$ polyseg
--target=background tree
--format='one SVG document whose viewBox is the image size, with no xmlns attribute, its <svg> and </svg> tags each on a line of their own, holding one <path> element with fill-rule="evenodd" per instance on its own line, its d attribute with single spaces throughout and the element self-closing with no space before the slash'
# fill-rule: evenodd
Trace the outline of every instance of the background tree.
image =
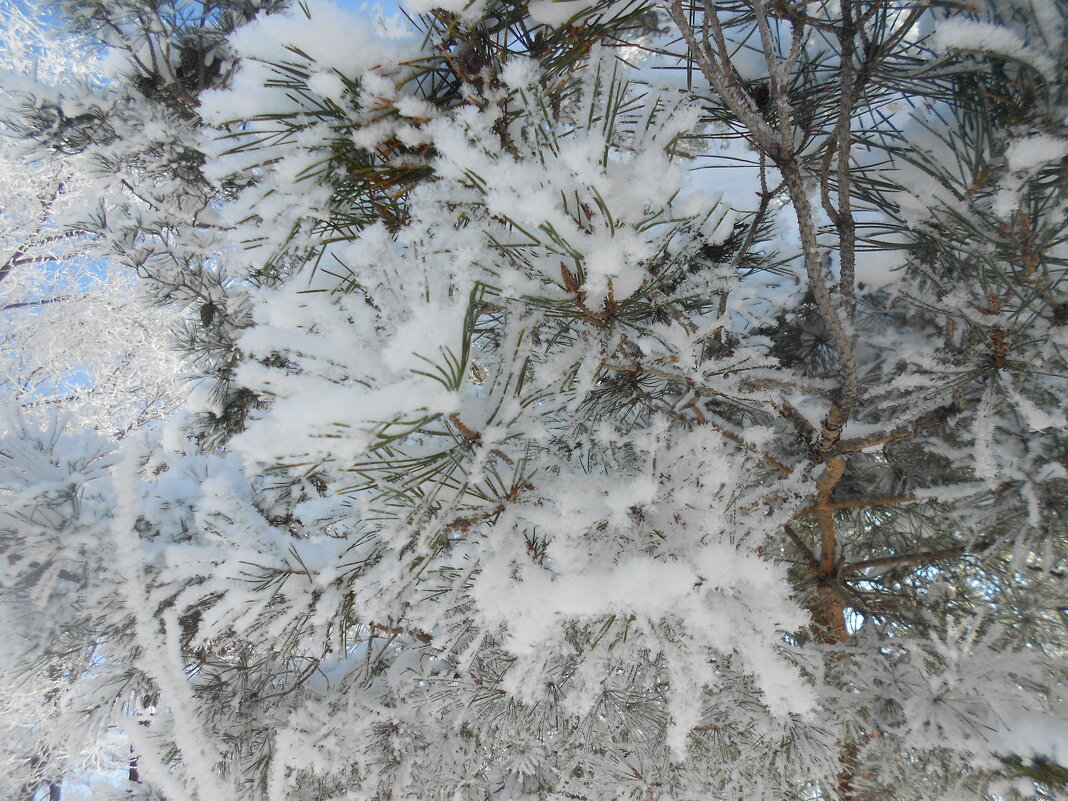
<svg viewBox="0 0 1068 801">
<path fill-rule="evenodd" d="M 106 438 L 121 438 L 164 419 L 189 392 L 182 355 L 191 356 L 204 374 L 201 405 L 215 410 L 212 378 L 229 356 L 226 253 L 187 232 L 211 228 L 199 220 L 214 197 L 197 170 L 195 95 L 221 77 L 222 50 L 216 62 L 202 58 L 233 28 L 265 4 L 86 4 L 54 5 L 48 13 L 28 3 L 5 6 L 0 15 L 3 109 L 2 170 L 6 201 L 0 220 L 0 315 L 2 397 L 19 410 L 1 426 L 8 437 L 22 437 L 26 419 L 41 420 L 51 431 L 27 451 L 4 450 L 37 480 L 55 482 L 54 467 L 96 464 L 95 456 L 56 455 L 56 465 L 25 463 L 54 450 L 64 426 L 96 428 Z M 85 533 L 72 521 L 86 496 L 76 478 L 57 491 L 54 484 L 27 509 L 18 503 L 22 475 L 3 485 L 9 501 L 3 547 L 9 572 L 0 583 L 7 640 L 1 668 L 5 679 L 3 756 L 0 780 L 10 798 L 59 797 L 68 776 L 67 795 L 89 780 L 129 768 L 129 744 L 107 723 L 110 712 L 133 707 L 113 694 L 87 702 L 85 678 L 104 656 L 98 645 L 105 624 L 88 606 L 89 567 L 79 558 L 92 548 L 92 528 Z M 17 530 L 42 525 L 56 529 L 38 553 L 22 549 Z M 189 310 L 198 317 L 198 327 L 184 325 Z M 168 284 L 153 279 L 170 267 Z M 185 354 L 176 347 L 176 335 L 184 340 Z"/>
<path fill-rule="evenodd" d="M 156 419 L 177 401 L 179 368 L 168 337 L 175 320 L 138 302 L 130 276 L 112 268 L 108 253 L 83 225 L 92 194 L 94 166 L 87 156 L 58 149 L 35 153 L 20 136 L 15 117 L 9 117 L 0 144 L 5 203 L 0 222 L 0 331 L 4 347 L 0 365 L 3 398 L 28 410 L 63 409 L 85 423 L 119 434 Z M 43 104 L 59 95 L 79 92 L 98 79 L 98 56 L 77 40 L 57 41 L 58 32 L 16 4 L 5 7 L 0 20 L 0 57 L 5 75 L 3 107 L 15 114 L 28 97 Z"/>
</svg>

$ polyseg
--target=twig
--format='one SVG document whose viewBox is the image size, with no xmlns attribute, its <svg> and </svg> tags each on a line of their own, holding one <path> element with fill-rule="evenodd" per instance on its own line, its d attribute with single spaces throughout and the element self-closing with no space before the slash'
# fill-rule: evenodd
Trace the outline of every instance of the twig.
<svg viewBox="0 0 1068 801">
<path fill-rule="evenodd" d="M 833 501 L 827 501 L 823 503 L 818 503 L 807 507 L 798 512 L 797 517 L 814 512 L 833 511 L 845 509 L 866 508 L 919 502 L 923 499 L 912 496 L 885 496 L 887 497 Z"/>
<path fill-rule="evenodd" d="M 776 468 L 784 474 L 789 476 L 793 470 L 769 455 L 760 451 L 751 445 L 747 443 L 741 438 L 725 430 L 714 423 L 709 422 L 708 425 L 718 432 L 726 439 L 738 445 L 747 451 L 759 455 L 766 462 Z"/>
<path fill-rule="evenodd" d="M 962 556 L 983 553 L 995 544 L 991 541 L 982 541 L 971 546 L 960 546 L 923 552 L 890 556 L 861 561 L 843 566 L 840 570 L 840 574 L 854 573 L 875 567 L 886 567 L 909 564 L 922 564 Z"/>
<path fill-rule="evenodd" d="M 946 422 L 959 409 L 955 404 L 939 408 L 909 425 L 900 427 L 884 433 L 868 437 L 845 440 L 839 442 L 836 449 L 839 453 L 853 452 L 916 436 L 923 431 Z"/>
</svg>

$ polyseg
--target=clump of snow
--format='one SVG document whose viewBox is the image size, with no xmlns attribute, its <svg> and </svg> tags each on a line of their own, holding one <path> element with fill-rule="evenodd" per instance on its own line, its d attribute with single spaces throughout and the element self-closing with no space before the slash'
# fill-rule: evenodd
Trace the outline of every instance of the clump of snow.
<svg viewBox="0 0 1068 801">
<path fill-rule="evenodd" d="M 564 24 L 583 11 L 587 7 L 583 0 L 535 0 L 528 5 L 528 13 L 535 22 L 553 27 L 557 27 Z"/>
<path fill-rule="evenodd" d="M 1028 45 L 1020 34 L 1008 27 L 983 21 L 955 18 L 940 21 L 930 41 L 932 48 L 943 50 L 957 50 L 994 53 L 1009 58 L 1020 60 L 1032 66 L 1050 82 L 1057 81 L 1057 64 L 1050 55 Z"/>
<path fill-rule="evenodd" d="M 1025 138 L 1016 140 L 1007 148 L 1005 157 L 1009 168 L 1014 171 L 1030 171 L 1045 164 L 1065 158 L 1068 154 L 1068 139 L 1042 134 L 1035 134 Z"/>
<path fill-rule="evenodd" d="M 229 42 L 242 62 L 230 88 L 202 93 L 199 112 L 208 122 L 221 123 L 239 119 L 250 119 L 266 112 L 279 110 L 280 93 L 268 85 L 272 77 L 270 64 L 292 60 L 295 50 L 314 55 L 318 70 L 312 78 L 325 97 L 336 99 L 341 96 L 341 81 L 329 78 L 330 72 L 355 77 L 379 64 L 392 62 L 397 52 L 397 43 L 375 36 L 374 27 L 364 15 L 345 10 L 328 0 L 309 0 L 278 14 L 262 15 L 236 32 Z"/>
<path fill-rule="evenodd" d="M 345 87 L 343 82 L 339 76 L 335 73 L 320 71 L 310 76 L 308 80 L 308 87 L 313 91 L 325 98 L 338 102 L 344 97 L 345 91 Z"/>
<path fill-rule="evenodd" d="M 532 58 L 516 56 L 510 59 L 505 65 L 501 72 L 501 78 L 510 89 L 517 90 L 525 89 L 535 84 L 540 79 L 540 69 L 538 63 Z"/>
</svg>

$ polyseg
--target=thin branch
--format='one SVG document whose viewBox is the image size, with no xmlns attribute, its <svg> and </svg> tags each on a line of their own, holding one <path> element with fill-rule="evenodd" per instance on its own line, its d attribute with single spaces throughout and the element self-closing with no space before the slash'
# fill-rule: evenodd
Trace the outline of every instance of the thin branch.
<svg viewBox="0 0 1068 801">
<path fill-rule="evenodd" d="M 792 475 L 792 469 L 768 454 L 761 451 L 739 437 L 706 418 L 697 406 L 698 396 L 692 399 L 685 409 L 691 409 L 694 413 L 693 420 L 677 411 L 662 401 L 650 396 L 639 387 L 634 388 L 646 405 L 680 422 L 689 425 L 707 425 L 719 433 L 727 440 L 743 448 L 748 452 L 759 456 L 767 463 L 774 467 L 785 475 Z M 605 368 L 634 374 L 644 371 L 659 375 L 659 371 L 636 368 L 628 369 L 610 365 L 604 365 Z M 676 376 L 672 380 L 679 380 Z"/>
<path fill-rule="evenodd" d="M 792 527 L 788 524 L 785 524 L 784 529 L 788 536 L 801 553 L 810 566 L 818 573 L 820 569 L 820 563 L 813 551 L 808 547 Z"/>
<path fill-rule="evenodd" d="M 736 77 L 730 63 L 722 27 L 714 8 L 706 0 L 704 18 L 703 43 L 698 42 L 696 34 L 683 13 L 681 0 L 672 0 L 668 7 L 669 14 L 678 27 L 689 49 L 705 77 L 727 107 L 747 128 L 756 145 L 774 158 L 779 154 L 781 144 L 778 137 L 759 114 L 753 102 Z M 709 26 L 717 42 L 719 64 L 709 42 Z"/>
<path fill-rule="evenodd" d="M 754 243 L 759 232 L 760 227 L 764 222 L 772 199 L 776 196 L 785 188 L 785 184 L 781 182 L 772 190 L 768 190 L 767 177 L 767 154 L 761 150 L 759 157 L 759 173 L 761 189 L 760 202 L 748 230 L 746 237 L 732 261 L 732 267 L 740 266 L 742 259 L 747 256 Z"/>
<path fill-rule="evenodd" d="M 762 48 L 769 75 L 769 91 L 777 113 L 780 139 L 784 147 L 788 144 L 791 154 L 795 145 L 793 120 L 794 116 L 788 95 L 787 84 L 789 79 L 788 68 L 781 61 L 778 55 L 776 45 L 772 37 L 763 0 L 753 0 L 755 17 L 761 41 Z M 795 24 L 794 29 L 794 38 L 798 40 L 799 30 Z M 795 54 L 792 46 L 791 57 Z M 791 58 L 791 64 L 796 60 Z"/>
<path fill-rule="evenodd" d="M 24 262 L 24 258 L 32 247 L 36 247 L 36 240 L 48 221 L 52 209 L 61 191 L 62 182 L 58 182 L 56 186 L 48 197 L 42 204 L 41 214 L 36 227 L 23 241 L 7 261 L 0 265 L 0 281 L 7 277 L 15 267 Z"/>
<path fill-rule="evenodd" d="M 32 301 L 26 301 L 11 303 L 0 307 L 0 312 L 25 308 L 34 308 L 66 301 L 73 299 L 69 296 L 56 296 L 48 298 Z"/>
<path fill-rule="evenodd" d="M 766 462 L 774 467 L 786 475 L 792 474 L 792 469 L 769 455 L 760 451 L 739 437 L 729 432 L 712 422 L 707 422 L 711 427 L 718 432 L 726 439 L 738 445 L 743 448 L 748 452 L 758 455 Z"/>
<path fill-rule="evenodd" d="M 840 570 L 841 575 L 862 571 L 874 567 L 888 567 L 911 564 L 921 564 L 969 555 L 979 554 L 989 549 L 994 543 L 990 541 L 983 541 L 971 546 L 960 546 L 915 553 L 890 556 L 861 561 L 843 566 Z"/>
<path fill-rule="evenodd" d="M 797 517 L 814 512 L 831 511 L 860 508 L 868 508 L 919 502 L 926 500 L 912 496 L 887 496 L 876 498 L 830 501 L 815 504 L 807 507 L 798 512 Z"/>
<path fill-rule="evenodd" d="M 837 230 L 839 242 L 839 289 L 847 318 L 851 321 L 855 318 L 855 279 L 856 227 L 851 206 L 851 189 L 850 154 L 852 142 L 852 118 L 857 99 L 858 80 L 854 63 L 856 26 L 852 17 L 852 0 L 843 0 L 841 7 L 844 22 L 839 31 L 840 53 L 840 85 L 839 114 L 832 137 L 833 147 L 828 149 L 821 181 L 821 188 L 826 207 Z M 837 210 L 831 206 L 829 198 L 829 174 L 832 157 L 837 161 Z"/>
<path fill-rule="evenodd" d="M 784 400 L 779 404 L 779 408 L 781 416 L 793 425 L 798 435 L 804 439 L 809 440 L 815 435 L 815 427 L 793 406 L 789 402 Z"/>
<path fill-rule="evenodd" d="M 960 409 L 955 405 L 949 405 L 935 410 L 911 424 L 896 428 L 888 432 L 872 436 L 839 441 L 836 450 L 840 453 L 854 452 L 908 438 L 915 436 L 928 429 L 943 424 L 955 413 Z"/>
</svg>

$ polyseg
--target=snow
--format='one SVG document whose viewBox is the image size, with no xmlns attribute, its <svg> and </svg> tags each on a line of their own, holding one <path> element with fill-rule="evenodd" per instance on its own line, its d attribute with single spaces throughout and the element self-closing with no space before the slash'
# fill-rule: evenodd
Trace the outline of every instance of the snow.
<svg viewBox="0 0 1068 801">
<path fill-rule="evenodd" d="M 984 21 L 957 18 L 939 22 L 930 40 L 930 44 L 934 49 L 989 52 L 1028 63 L 1050 82 L 1056 81 L 1057 69 L 1055 61 L 1046 53 L 1029 46 L 1019 34 L 1008 27 Z"/>
<path fill-rule="evenodd" d="M 501 78 L 510 89 L 521 90 L 534 85 L 540 77 L 540 72 L 537 62 L 531 58 L 521 57 L 515 57 L 508 60 L 501 73 Z"/>
<path fill-rule="evenodd" d="M 325 98 L 331 99 L 337 102 L 341 101 L 345 93 L 344 83 L 338 75 L 333 73 L 323 71 L 319 71 L 310 76 L 308 80 L 308 87 L 313 91 Z"/>
<path fill-rule="evenodd" d="M 1037 134 L 1012 142 L 1006 152 L 1006 158 L 1009 168 L 1014 171 L 1030 171 L 1054 161 L 1058 161 L 1068 156 L 1068 139 L 1041 134 Z"/>
<path fill-rule="evenodd" d="M 296 51 L 313 54 L 318 68 L 311 79 L 324 96 L 336 99 L 341 96 L 341 82 L 335 73 L 352 78 L 394 58 L 399 40 L 378 38 L 374 26 L 365 14 L 348 11 L 327 0 L 309 0 L 280 13 L 260 16 L 230 37 L 230 45 L 242 55 L 242 62 L 230 87 L 203 93 L 198 111 L 206 121 L 217 123 L 252 118 L 278 105 L 279 93 L 266 85 L 273 75 L 269 63 L 290 60 Z"/>
<path fill-rule="evenodd" d="M 561 26 L 586 9 L 586 5 L 580 0 L 536 0 L 528 5 L 528 13 L 535 22 L 553 27 Z"/>
</svg>

